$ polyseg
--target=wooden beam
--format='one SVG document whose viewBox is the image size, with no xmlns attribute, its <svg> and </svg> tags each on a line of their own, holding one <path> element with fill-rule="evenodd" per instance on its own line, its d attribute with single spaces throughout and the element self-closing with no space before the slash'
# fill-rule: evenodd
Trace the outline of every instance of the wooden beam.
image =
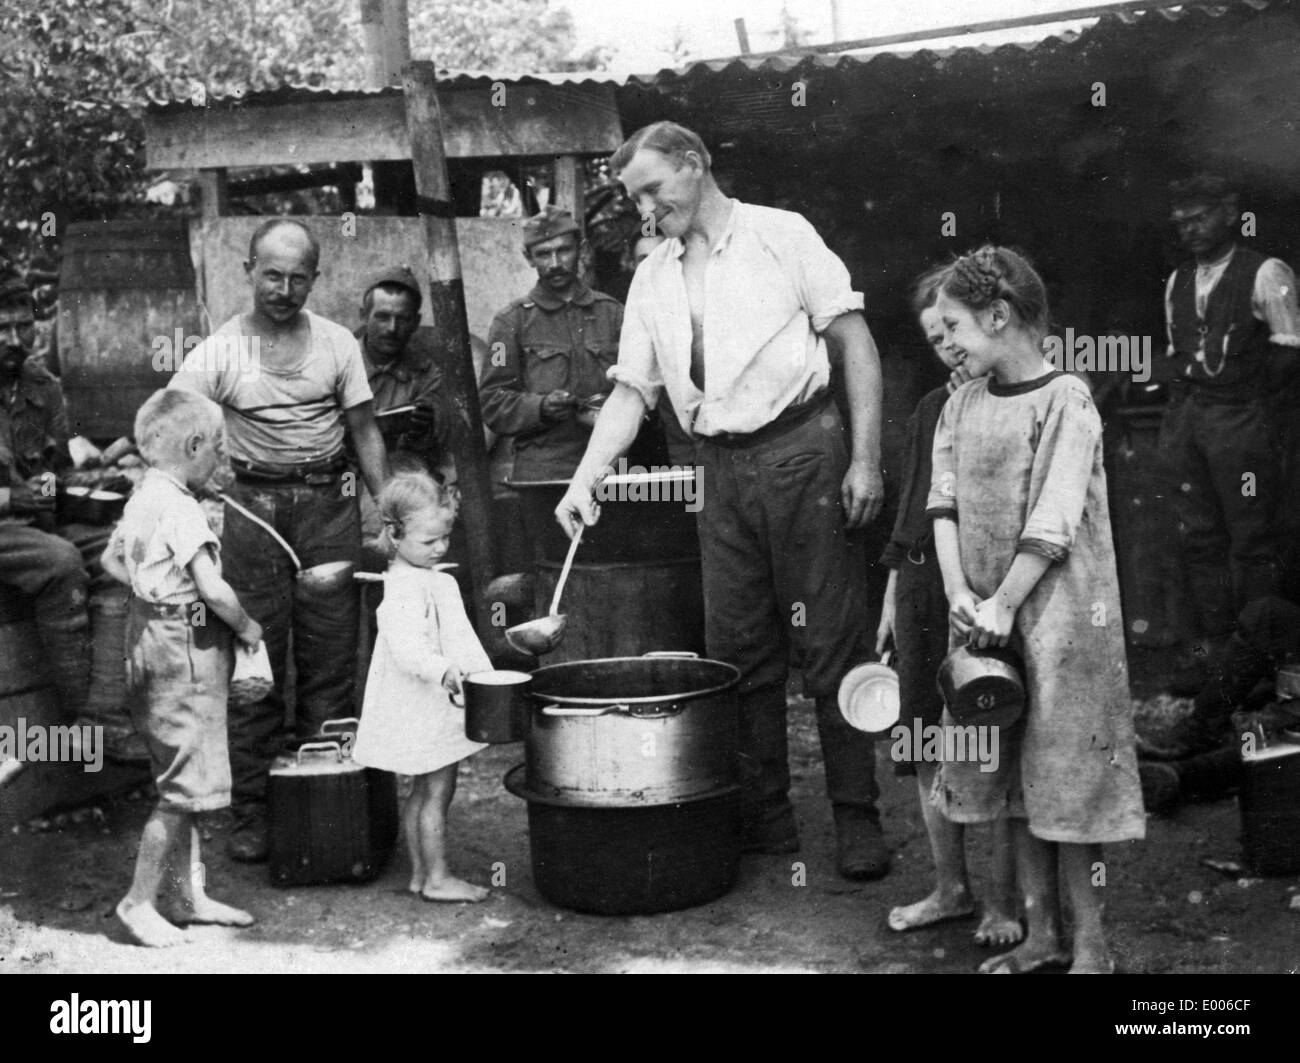
<svg viewBox="0 0 1300 1063">
<path fill-rule="evenodd" d="M 1189 6 L 1189 0 L 1130 0 L 1125 2 L 1046 12 L 1030 15 L 907 32 L 853 40 L 749 54 L 746 58 L 762 58 L 800 54 L 816 55 L 930 40 L 1022 27 L 1097 18 L 1109 14 L 1162 10 Z M 724 62 L 739 56 L 724 56 L 695 62 Z"/>
<path fill-rule="evenodd" d="M 734 19 L 734 26 L 738 41 L 739 48 L 742 55 L 750 54 L 750 44 L 745 20 L 742 16 Z"/>
<path fill-rule="evenodd" d="M 363 49 L 366 61 L 366 82 L 369 87 L 375 89 L 385 87 L 388 83 L 388 73 L 385 65 L 384 44 L 383 0 L 360 0 L 360 26 L 362 35 Z"/>
<path fill-rule="evenodd" d="M 148 169 L 203 169 L 410 159 L 411 151 L 402 96 L 385 94 L 340 99 L 302 100 L 269 104 L 230 105 L 218 100 L 202 108 L 181 108 L 145 114 L 146 160 Z M 439 91 L 439 100 L 444 122 L 445 158 L 464 158 L 610 154 L 623 140 L 613 85 L 561 86 L 505 83 L 503 96 L 491 86 Z"/>
<path fill-rule="evenodd" d="M 382 0 L 383 10 L 383 30 L 382 43 L 384 55 L 385 84 L 399 86 L 402 82 L 402 70 L 411 59 L 410 50 L 408 9 L 407 0 Z"/>
<path fill-rule="evenodd" d="M 467 422 L 454 451 L 462 499 L 462 517 L 467 535 L 470 571 L 480 635 L 484 637 L 492 624 L 492 608 L 485 591 L 493 575 L 492 492 L 468 326 L 457 234 L 443 142 L 443 119 L 439 104 L 434 63 L 419 60 L 403 67 L 405 107 L 417 196 L 424 227 L 431 298 L 428 312 L 457 358 L 444 375 L 453 402 L 464 413 Z"/>
<path fill-rule="evenodd" d="M 203 169 L 198 176 L 197 183 L 200 190 L 202 217 L 206 220 L 227 215 L 229 210 L 229 203 L 227 173 L 225 169 Z"/>
<path fill-rule="evenodd" d="M 585 233 L 585 211 L 584 178 L 581 161 L 575 156 L 567 155 L 556 158 L 554 168 L 554 200 L 557 206 L 572 213 Z"/>
</svg>

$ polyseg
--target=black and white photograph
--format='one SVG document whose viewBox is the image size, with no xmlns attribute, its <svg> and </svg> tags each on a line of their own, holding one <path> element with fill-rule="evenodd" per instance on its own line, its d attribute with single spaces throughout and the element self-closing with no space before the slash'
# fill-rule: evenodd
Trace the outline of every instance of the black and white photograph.
<svg viewBox="0 0 1300 1063">
<path fill-rule="evenodd" d="M 1134 974 L 1081 1037 L 1247 1039 L 1275 1018 L 1239 977 L 1300 970 L 1300 0 L 726 0 L 6 0 L 0 82 L 0 972 L 142 976 L 141 982 L 46 980 L 39 1029 L 150 1040 L 149 987 L 172 974 Z M 904 982 L 880 998 L 924 1014 Z M 1233 976 L 1194 993 L 1183 976 Z"/>
</svg>

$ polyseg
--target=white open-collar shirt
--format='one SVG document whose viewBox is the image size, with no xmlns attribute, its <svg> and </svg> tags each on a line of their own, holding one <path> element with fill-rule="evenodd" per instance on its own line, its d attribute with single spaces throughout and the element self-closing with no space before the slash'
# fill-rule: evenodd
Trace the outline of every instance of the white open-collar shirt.
<svg viewBox="0 0 1300 1063">
<path fill-rule="evenodd" d="M 665 387 L 683 427 L 697 436 L 752 432 L 766 425 L 791 404 L 806 401 L 829 384 L 830 366 L 822 331 L 839 315 L 863 309 L 863 295 L 853 290 L 848 270 L 801 214 L 733 201 L 734 208 L 724 232 L 711 252 L 705 274 L 703 329 L 705 387 L 702 393 L 691 380 L 692 325 L 682 262 L 685 246 L 679 237 L 659 245 L 635 272 L 625 312 L 617 364 L 608 371 L 609 379 L 636 389 L 651 408 L 657 403 L 659 388 Z"/>
</svg>

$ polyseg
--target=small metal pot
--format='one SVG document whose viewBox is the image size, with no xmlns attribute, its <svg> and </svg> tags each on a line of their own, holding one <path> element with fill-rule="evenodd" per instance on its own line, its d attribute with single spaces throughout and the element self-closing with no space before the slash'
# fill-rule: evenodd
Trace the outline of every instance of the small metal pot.
<svg viewBox="0 0 1300 1063">
<path fill-rule="evenodd" d="M 525 742 L 528 791 L 575 806 L 602 807 L 651 806 L 695 798 L 738 782 L 739 725 L 737 704 L 731 691 L 739 679 L 739 671 L 729 664 L 680 653 L 566 662 L 534 671 L 531 698 L 540 703 L 531 713 Z"/>
<path fill-rule="evenodd" d="M 946 657 L 938 672 L 938 686 L 949 712 L 958 724 L 1007 727 L 1019 719 L 1025 708 L 1026 698 L 1022 660 L 1011 648 L 995 648 L 978 649 L 968 645 L 956 648 Z"/>
<path fill-rule="evenodd" d="M 465 734 L 473 741 L 489 743 L 507 743 L 519 741 L 525 737 L 530 706 L 527 696 L 532 680 L 529 673 L 509 670 L 471 672 L 462 681 L 465 712 Z"/>
</svg>

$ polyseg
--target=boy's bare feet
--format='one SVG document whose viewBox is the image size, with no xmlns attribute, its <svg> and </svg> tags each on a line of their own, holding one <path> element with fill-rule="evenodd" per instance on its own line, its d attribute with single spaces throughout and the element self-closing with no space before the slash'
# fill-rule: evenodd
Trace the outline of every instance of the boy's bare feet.
<svg viewBox="0 0 1300 1063">
<path fill-rule="evenodd" d="M 981 964 L 978 970 L 982 974 L 1018 974 L 1027 973 L 1051 966 L 1063 966 L 1070 963 L 1070 955 L 1053 944 L 1036 942 L 1031 939 L 1012 951 L 993 957 Z"/>
<path fill-rule="evenodd" d="M 478 903 L 486 899 L 490 892 L 487 888 L 478 886 L 449 875 L 437 880 L 429 879 L 419 894 L 425 901 Z"/>
<path fill-rule="evenodd" d="M 190 899 L 182 899 L 177 902 L 173 915 L 174 921 L 181 924 L 192 924 L 246 927 L 253 925 L 256 920 L 251 914 L 203 895 Z"/>
<path fill-rule="evenodd" d="M 902 932 L 931 926 L 952 920 L 968 918 L 974 915 L 975 907 L 968 892 L 964 889 L 948 894 L 937 889 L 922 900 L 909 905 L 896 907 L 889 912 L 888 925 L 892 930 Z"/>
<path fill-rule="evenodd" d="M 125 899 L 116 908 L 117 918 L 134 942 L 142 946 L 158 948 L 176 946 L 185 942 L 185 936 L 181 931 L 162 917 L 153 905 L 145 903 L 129 905 Z"/>
<path fill-rule="evenodd" d="M 1019 920 L 1006 912 L 988 906 L 973 936 L 976 943 L 986 947 L 1005 947 L 1014 945 L 1023 940 L 1025 931 Z"/>
</svg>

